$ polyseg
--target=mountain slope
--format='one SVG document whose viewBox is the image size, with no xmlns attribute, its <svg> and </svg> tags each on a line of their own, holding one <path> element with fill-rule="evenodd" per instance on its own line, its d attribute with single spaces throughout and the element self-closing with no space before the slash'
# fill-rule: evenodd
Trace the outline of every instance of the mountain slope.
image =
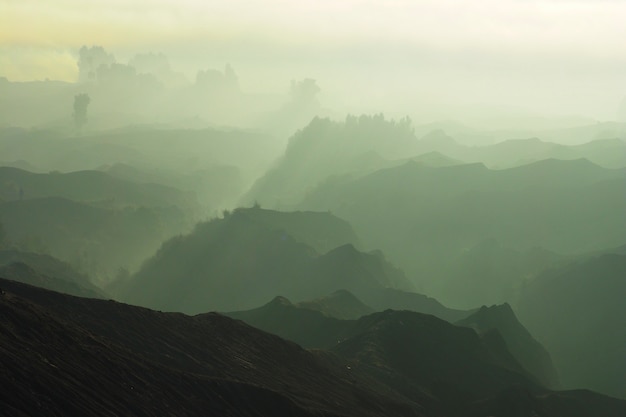
<svg viewBox="0 0 626 417">
<path fill-rule="evenodd" d="M 543 346 L 533 338 L 531 334 L 523 327 L 508 304 L 489 306 L 484 306 L 473 314 L 457 322 L 457 325 L 472 328 L 480 334 L 484 334 L 495 328 L 501 334 L 509 350 L 522 366 L 542 384 L 548 387 L 558 387 L 558 381 L 557 374 L 549 354 Z"/>
<path fill-rule="evenodd" d="M 321 255 L 310 246 L 293 238 L 290 233 L 293 214 L 274 212 L 273 217 L 284 217 L 290 221 L 266 221 L 267 211 L 257 208 L 236 210 L 224 218 L 200 224 L 191 234 L 173 239 L 165 243 L 155 256 L 147 261 L 139 272 L 128 281 L 121 295 L 127 301 L 155 308 L 196 313 L 209 310 L 228 311 L 253 308 L 280 294 L 296 301 L 320 297 L 342 288 L 356 293 L 388 287 L 411 288 L 404 274 L 386 262 L 380 254 L 361 253 L 348 243 Z M 297 215 L 298 221 L 305 225 L 299 229 L 300 239 L 307 240 L 310 235 L 319 247 L 329 243 L 319 242 L 319 232 L 306 232 L 314 226 L 323 230 L 329 226 L 320 227 L 318 222 L 330 216 L 302 213 Z M 335 220 L 328 225 L 342 222 Z"/>
<path fill-rule="evenodd" d="M 184 193 L 172 187 L 156 184 L 140 184 L 115 178 L 105 173 L 97 171 L 79 171 L 67 173 L 49 173 L 45 174 L 33 173 L 15 168 L 0 167 L 0 196 L 10 200 L 55 197 L 60 197 L 76 201 L 103 204 L 115 207 L 136 206 L 159 207 L 167 207 L 175 205 L 183 209 L 191 208 L 195 209 L 197 204 L 194 196 L 190 193 Z"/>
<path fill-rule="evenodd" d="M 102 275 L 108 278 L 114 277 L 120 267 L 131 269 L 137 268 L 142 260 L 154 253 L 162 241 L 186 228 L 186 219 L 184 213 L 174 207 L 166 208 L 140 208 L 108 209 L 57 197 L 36 199 L 27 199 L 0 203 L 0 214 L 8 240 L 27 251 L 43 251 L 75 266 L 82 272 L 94 277 Z"/>
<path fill-rule="evenodd" d="M 324 416 L 416 416 L 433 417 L 480 416 L 486 410 L 498 417 L 517 415 L 532 406 L 524 415 L 546 417 L 565 415 L 577 417 L 618 416 L 626 412 L 626 402 L 587 392 L 552 393 L 535 386 L 522 376 L 495 362 L 473 330 L 454 326 L 430 316 L 407 312 L 387 312 L 368 316 L 356 322 L 358 333 L 342 343 L 341 353 L 350 361 L 328 352 L 303 350 L 294 344 L 218 314 L 204 314 L 192 317 L 177 313 L 162 313 L 109 301 L 86 299 L 64 295 L 6 280 L 0 280 L 0 381 L 5 388 L 0 392 L 0 415 L 134 415 L 159 416 L 165 413 L 183 416 L 210 415 L 245 416 L 283 415 Z M 503 412 L 502 397 L 512 390 L 518 398 L 522 392 L 525 400 L 503 403 L 508 414 Z M 473 402 L 476 393 L 490 394 Z M 511 380 L 522 384 L 507 389 Z M 472 378 L 476 382 L 472 388 L 467 387 Z"/>
<path fill-rule="evenodd" d="M 49 255 L 20 251 L 13 249 L 0 250 L 0 276 L 6 278 L 56 291 L 84 297 L 105 298 L 104 293 L 90 281 L 88 277 L 78 272 L 68 264 Z"/>
<path fill-rule="evenodd" d="M 299 302 L 297 306 L 301 308 L 322 312 L 325 316 L 346 320 L 357 319 L 365 315 L 373 313 L 374 309 L 365 304 L 348 291 L 344 290 L 339 290 L 332 294 L 312 300 Z"/>
<path fill-rule="evenodd" d="M 112 411 L 124 415 L 158 416 L 165 412 L 182 416 L 205 415 L 259 416 L 267 415 L 382 416 L 388 411 L 395 415 L 418 416 L 417 405 L 397 395 L 382 395 L 373 391 L 377 383 L 347 372 L 339 359 L 307 352 L 293 344 L 228 318 L 213 314 L 191 317 L 180 314 L 161 313 L 108 301 L 90 300 L 61 295 L 3 279 L 0 283 L 5 292 L 0 299 L 1 360 L 0 377 L 5 388 L 0 394 L 2 410 L 13 409 L 22 414 L 49 415 L 84 413 L 90 415 L 109 415 Z"/>
<path fill-rule="evenodd" d="M 469 416 L 490 415 L 506 417 L 517 415 L 526 416 L 584 415 L 590 410 L 582 397 L 574 393 L 552 393 L 538 386 L 525 377 L 518 364 L 505 355 L 494 355 L 493 350 L 471 329 L 455 326 L 434 317 L 417 313 L 390 310 L 364 317 L 357 321 L 353 336 L 334 347 L 333 351 L 350 361 L 351 369 L 364 371 L 387 383 L 391 387 L 412 398 L 420 398 L 428 414 L 455 416 Z M 626 403 L 596 395 L 598 402 L 591 412 L 606 416 L 619 415 Z M 579 398 L 571 402 L 562 400 L 568 396 Z M 576 410 L 575 401 L 582 401 L 580 409 Z M 482 414 L 485 409 L 490 410 L 490 414 Z"/>
<path fill-rule="evenodd" d="M 292 341 L 306 348 L 329 348 L 335 345 L 348 334 L 353 324 L 353 320 L 342 320 L 328 316 L 319 311 L 309 309 L 298 304 L 294 304 L 284 297 L 278 296 L 268 303 L 260 307 L 251 310 L 223 313 L 235 319 L 241 320 L 254 327 Z"/>
</svg>

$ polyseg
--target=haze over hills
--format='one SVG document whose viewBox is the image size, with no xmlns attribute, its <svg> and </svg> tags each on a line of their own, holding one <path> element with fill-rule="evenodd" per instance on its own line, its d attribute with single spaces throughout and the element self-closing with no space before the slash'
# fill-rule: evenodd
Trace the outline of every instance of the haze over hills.
<svg viewBox="0 0 626 417">
<path fill-rule="evenodd" d="M 626 242 L 626 105 L 624 46 L 626 2 L 532 0 L 315 1 L 133 1 L 0 0 L 0 405 L 0 417 L 70 416 L 217 416 L 614 417 L 626 415 L 626 315 L 624 297 Z"/>
<path fill-rule="evenodd" d="M 256 199 L 266 205 L 278 208 L 291 208 L 311 190 L 328 181 L 337 181 L 343 179 L 354 179 L 377 170 L 394 166 L 410 157 L 430 166 L 452 165 L 462 161 L 466 163 L 480 162 L 493 169 L 509 168 L 548 159 L 573 160 L 584 158 L 607 168 L 626 168 L 626 135 L 622 133 L 602 140 L 571 146 L 548 142 L 536 138 L 509 140 L 489 146 L 473 146 L 461 145 L 444 131 L 435 128 L 418 137 L 409 118 L 397 121 L 385 119 L 383 114 L 372 116 L 349 116 L 342 122 L 315 118 L 304 128 L 292 136 L 283 156 L 279 158 L 275 166 L 259 179 L 244 198 L 243 202 L 248 203 Z M 425 156 L 434 152 L 444 156 L 434 159 Z"/>
<path fill-rule="evenodd" d="M 525 286 L 516 305 L 521 320 L 551 353 L 564 388 L 587 387 L 621 398 L 626 398 L 626 387 L 623 376 L 626 372 L 626 360 L 623 353 L 626 342 L 626 332 L 624 324 L 626 313 L 623 295 L 626 291 L 626 255 L 610 253 L 573 262 L 559 268 L 549 269 L 540 274 L 536 279 Z"/>
<path fill-rule="evenodd" d="M 473 164 L 436 168 L 413 163 L 383 170 L 352 181 L 327 183 L 313 192 L 300 204 L 301 209 L 328 210 L 351 223 L 366 247 L 374 243 L 395 263 L 402 268 L 421 285 L 421 289 L 448 303 L 459 299 L 436 286 L 450 278 L 440 278 L 449 259 L 490 238 L 506 248 L 524 252 L 536 247 L 563 254 L 581 253 L 622 244 L 626 226 L 623 215 L 626 210 L 626 196 L 622 191 L 626 186 L 626 171 L 605 169 L 584 160 L 567 161 L 547 160 L 528 165 L 501 171 L 487 169 L 483 164 Z M 482 299 L 480 303 L 502 302 L 506 300 Z M 520 281 L 524 276 L 506 278 Z M 470 307 L 467 302 L 457 307 Z"/>
<path fill-rule="evenodd" d="M 117 275 L 120 269 L 133 270 L 159 247 L 161 241 L 188 228 L 188 219 L 177 207 L 159 208 L 144 208 L 106 209 L 57 197 L 19 200 L 0 203 L 0 218 L 3 222 L 7 238 L 24 251 L 47 253 L 71 264 L 80 271 L 104 282 L 109 281 Z"/>
<path fill-rule="evenodd" d="M 0 276 L 5 278 L 56 291 L 73 295 L 94 298 L 105 298 L 104 292 L 90 281 L 89 277 L 76 271 L 68 264 L 48 255 L 21 251 L 5 248 L 0 250 Z"/>
<path fill-rule="evenodd" d="M 6 201 L 41 198 L 55 197 L 113 208 L 128 207 L 168 207 L 175 206 L 182 210 L 197 210 L 197 201 L 193 195 L 187 194 L 173 188 L 154 183 L 144 183 L 140 184 L 114 178 L 104 173 L 96 171 L 78 171 L 64 174 L 56 172 L 44 174 L 32 173 L 14 168 L 0 167 L 0 198 Z"/>
<path fill-rule="evenodd" d="M 165 242 L 155 256 L 147 261 L 138 272 L 122 285 L 120 296 L 125 300 L 138 304 L 171 311 L 198 312 L 213 310 L 223 311 L 255 307 L 278 294 L 299 300 L 321 296 L 340 289 L 347 289 L 359 294 L 385 288 L 411 289 L 411 285 L 402 272 L 388 263 L 380 253 L 362 253 L 346 241 L 354 238 L 351 228 L 329 213 L 287 213 L 271 212 L 255 207 L 250 209 L 238 209 L 222 218 L 199 224 L 192 233 Z M 335 248 L 321 254 L 314 248 Z M 333 233 L 319 234 L 325 228 Z"/>
<path fill-rule="evenodd" d="M 195 193 L 195 197 L 210 211 L 230 206 L 252 181 L 266 169 L 279 152 L 281 144 L 262 132 L 234 128 L 224 129 L 213 128 L 195 129 L 182 129 L 152 124 L 148 125 L 93 132 L 89 135 L 77 136 L 53 129 L 32 130 L 9 128 L 0 129 L 0 161 L 27 161 L 31 171 L 44 172 L 54 171 L 67 172 L 103 169 L 113 177 L 136 183 L 154 183 L 176 188 L 170 191 L 185 194 L 179 190 Z M 154 189 L 155 185 L 135 185 L 135 189 L 150 187 Z M 239 151 L 244 148 L 249 150 L 244 153 Z M 73 173 L 72 176 L 85 175 Z"/>
</svg>

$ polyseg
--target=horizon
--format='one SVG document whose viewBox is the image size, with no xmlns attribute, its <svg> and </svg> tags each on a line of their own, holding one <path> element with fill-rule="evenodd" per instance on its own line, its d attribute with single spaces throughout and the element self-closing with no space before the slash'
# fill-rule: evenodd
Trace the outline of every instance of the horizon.
<svg viewBox="0 0 626 417">
<path fill-rule="evenodd" d="M 279 0 L 264 2 L 186 1 L 175 6 L 162 1 L 117 2 L 57 0 L 42 5 L 31 0 L 18 2 L 4 0 L 0 2 L 0 22 L 5 29 L 0 36 L 0 75 L 11 81 L 57 80 L 75 83 L 78 79 L 78 49 L 83 45 L 101 45 L 120 63 L 127 63 L 137 54 L 164 53 L 174 70 L 183 73 L 192 83 L 198 71 L 231 65 L 239 77 L 242 92 L 253 94 L 287 94 L 290 80 L 312 78 L 319 83 L 321 105 L 340 113 L 383 113 L 396 117 L 406 114 L 421 122 L 445 119 L 518 117 L 580 118 L 592 121 L 618 121 L 624 116 L 626 57 L 621 51 L 625 34 L 626 2 L 577 0 L 489 1 L 477 5 L 454 1 L 391 2 L 353 0 L 341 2 L 292 3 Z"/>
</svg>

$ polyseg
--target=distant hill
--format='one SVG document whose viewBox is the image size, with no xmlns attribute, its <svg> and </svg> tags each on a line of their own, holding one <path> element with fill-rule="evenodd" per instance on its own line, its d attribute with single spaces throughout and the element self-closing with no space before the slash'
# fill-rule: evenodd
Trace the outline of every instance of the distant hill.
<svg viewBox="0 0 626 417">
<path fill-rule="evenodd" d="M 21 262 L 15 262 L 10 264 L 0 266 L 0 277 L 24 283 L 31 285 L 73 295 L 91 298 L 102 299 L 106 297 L 102 291 L 92 285 L 85 285 L 72 281 L 67 281 L 56 277 L 43 274 L 37 271 L 26 264 Z"/>
<path fill-rule="evenodd" d="M 308 308 L 300 304 L 293 304 L 286 297 L 277 296 L 270 302 L 260 307 L 244 311 L 228 312 L 224 314 L 235 319 L 241 320 L 254 327 L 292 341 L 306 348 L 330 348 L 335 345 L 347 335 L 354 324 L 353 320 L 343 320 L 329 316 L 321 311 Z"/>
<path fill-rule="evenodd" d="M 434 315 L 446 319 L 457 319 L 467 316 L 471 312 L 448 309 L 433 299 L 420 294 L 385 288 L 378 288 L 362 293 L 379 308 L 375 309 L 363 303 L 349 291 L 341 290 L 315 300 L 293 303 L 283 296 L 277 296 L 270 302 L 260 307 L 241 311 L 225 312 L 228 316 L 242 320 L 255 327 L 278 335 L 308 348 L 330 348 L 349 336 L 356 320 L 377 311 L 392 309 L 405 310 Z"/>
<path fill-rule="evenodd" d="M 1 277 L 60 292 L 79 296 L 95 298 L 105 298 L 103 291 L 90 282 L 88 277 L 74 270 L 70 265 L 51 256 L 47 255 L 20 251 L 12 249 L 0 250 L 0 273 Z"/>
<path fill-rule="evenodd" d="M 542 385 L 555 388 L 559 386 L 558 376 L 548 352 L 528 331 L 518 320 L 509 304 L 502 304 L 489 307 L 484 306 L 471 315 L 457 322 L 457 325 L 473 328 L 478 334 L 486 334 L 495 328 L 502 336 L 508 349 L 519 362 L 522 367 L 537 379 Z"/>
<path fill-rule="evenodd" d="M 120 294 L 123 299 L 133 303 L 160 309 L 195 313 L 208 310 L 229 311 L 256 307 L 279 294 L 297 301 L 320 297 L 341 289 L 346 289 L 357 294 L 384 287 L 411 289 L 410 285 L 403 272 L 393 267 L 378 253 L 367 254 L 359 251 L 348 242 L 321 255 L 313 248 L 324 248 L 353 237 L 351 229 L 343 222 L 329 214 L 309 213 L 287 213 L 271 212 L 256 207 L 249 209 L 237 209 L 222 218 L 199 224 L 191 234 L 166 241 L 159 251 L 129 280 Z M 329 234 L 319 233 L 328 230 Z"/>
<path fill-rule="evenodd" d="M 65 130 L 0 128 L 0 159 L 8 161 L 23 160 L 45 172 L 54 171 L 66 172 L 92 170 L 102 167 L 120 164 L 135 167 L 148 172 L 175 172 L 184 176 L 222 166 L 237 167 L 242 185 L 246 186 L 265 171 L 282 150 L 284 142 L 258 131 L 229 128 L 206 128 L 188 129 L 174 128 L 159 124 L 138 125 L 135 118 L 128 120 L 126 128 L 99 131 L 77 136 Z M 213 182 L 222 183 L 218 178 L 212 178 Z"/>
<path fill-rule="evenodd" d="M 126 415 L 162 416 L 165 409 L 179 416 L 212 415 L 249 416 L 286 415 L 338 417 L 365 416 L 475 417 L 488 415 L 506 417 L 517 415 L 591 417 L 618 417 L 626 411 L 626 402 L 584 391 L 552 392 L 534 384 L 513 369 L 516 365 L 494 355 L 473 330 L 455 326 L 433 317 L 416 313 L 388 311 L 367 316 L 355 322 L 355 333 L 336 347 L 336 353 L 317 350 L 309 351 L 232 319 L 213 313 L 191 317 L 177 313 L 163 313 L 109 301 L 79 298 L 56 293 L 7 280 L 0 280 L 3 292 L 0 296 L 0 356 L 4 365 L 0 380 L 4 388 L 0 393 L 1 410 L 10 415 Z"/>
<path fill-rule="evenodd" d="M 415 140 L 408 118 L 397 122 L 385 119 L 382 115 L 364 116 L 348 116 L 345 122 L 334 122 L 328 119 L 315 118 L 303 129 L 295 133 L 291 138 L 283 156 L 262 177 L 257 180 L 251 189 L 243 198 L 243 203 L 247 204 L 256 200 L 267 206 L 289 208 L 302 199 L 308 191 L 330 177 L 353 176 L 357 177 L 389 165 L 388 160 L 398 159 L 418 154 L 410 151 Z"/>
<path fill-rule="evenodd" d="M 467 163 L 480 162 L 493 169 L 504 169 L 550 159 L 566 160 L 587 159 L 598 165 L 608 168 L 622 168 L 626 167 L 625 159 L 626 155 L 625 126 L 606 126 L 606 132 L 592 132 L 593 127 L 586 132 L 584 128 L 578 128 L 555 131 L 520 132 L 518 137 L 510 137 L 511 133 L 499 132 L 485 133 L 495 139 L 499 134 L 504 134 L 504 139 L 493 144 L 484 144 L 480 146 L 470 146 L 458 143 L 456 139 L 458 132 L 454 133 L 450 136 L 447 131 L 454 132 L 454 129 L 434 129 L 420 136 L 416 146 L 419 153 L 438 152 L 455 159 L 461 160 Z M 567 145 L 562 143 L 568 133 L 580 135 L 576 141 L 577 145 Z M 588 137 L 583 138 L 586 133 Z"/>
<path fill-rule="evenodd" d="M 337 345 L 332 350 L 348 360 L 352 369 L 364 371 L 384 381 L 391 387 L 412 398 L 420 398 L 427 414 L 467 416 L 490 415 L 502 416 L 521 415 L 558 415 L 557 404 L 565 399 L 558 393 L 545 395 L 545 391 L 522 375 L 517 362 L 506 360 L 506 355 L 496 355 L 473 330 L 452 325 L 435 317 L 411 312 L 390 310 L 364 317 L 357 321 L 353 336 Z M 609 415 L 617 411 L 609 407 L 597 406 L 592 409 L 600 415 Z M 490 414 L 484 414 L 473 407 L 480 403 L 489 404 Z M 571 414 L 590 412 L 582 407 Z M 520 400 L 504 400 L 509 395 Z"/>
<path fill-rule="evenodd" d="M 131 206 L 162 207 L 178 206 L 182 210 L 196 209 L 197 202 L 193 194 L 182 192 L 174 188 L 161 185 L 144 183 L 140 184 L 115 178 L 105 173 L 97 171 L 81 171 L 66 173 L 33 173 L 15 168 L 5 167 L 0 167 L 0 196 L 5 200 L 18 200 L 57 197 L 64 198 L 75 201 L 116 208 Z"/>
<path fill-rule="evenodd" d="M 561 379 L 564 388 L 587 387 L 617 397 L 626 398 L 626 358 L 623 353 L 626 342 L 626 305 L 623 298 L 626 293 L 626 254 L 606 254 L 545 271 L 523 289 L 516 309 L 522 322 L 550 352 Z"/>
<path fill-rule="evenodd" d="M 56 277 L 65 281 L 75 282 L 87 286 L 90 282 L 87 276 L 78 272 L 67 263 L 60 260 L 49 255 L 29 252 L 20 251 L 15 249 L 2 249 L 0 252 L 0 265 L 8 265 L 14 263 L 25 263 L 43 274 Z"/>
<path fill-rule="evenodd" d="M 56 197 L 36 199 L 27 199 L 0 203 L 0 216 L 8 240 L 24 251 L 49 253 L 53 256 L 71 264 L 80 271 L 94 277 L 111 278 L 116 275 L 120 267 L 131 269 L 137 268 L 142 260 L 154 253 L 162 241 L 188 227 L 185 215 L 175 207 L 163 208 L 145 208 L 107 209 Z"/>
<path fill-rule="evenodd" d="M 327 296 L 325 296 L 312 300 L 299 302 L 297 305 L 298 307 L 310 310 L 318 311 L 329 317 L 347 320 L 353 319 L 357 319 L 363 316 L 374 312 L 374 309 L 365 304 L 348 291 L 344 290 L 339 290 Z"/>
<path fill-rule="evenodd" d="M 452 290 L 441 290 L 440 284 L 450 268 L 450 261 L 482 242 L 493 240 L 504 248 L 520 252 L 511 261 L 524 263 L 524 253 L 539 247 L 543 251 L 565 254 L 588 252 L 621 245 L 626 231 L 626 222 L 623 214 L 626 210 L 626 170 L 605 169 L 584 160 L 565 161 L 548 160 L 506 170 L 490 170 L 480 163 L 443 167 L 430 167 L 411 162 L 398 167 L 385 169 L 354 180 L 326 184 L 317 188 L 299 205 L 300 209 L 328 210 L 351 223 L 366 248 L 376 246 L 420 284 L 419 290 L 431 294 L 446 304 L 466 308 L 474 303 L 457 303 L 464 293 L 448 294 Z M 471 290 L 476 294 L 494 292 L 491 287 L 476 287 Z M 532 272 L 531 263 L 518 270 Z M 516 269 L 514 265 L 503 265 L 497 268 Z M 485 299 L 483 303 L 507 301 Z M 519 283 L 522 275 L 514 278 Z M 487 262 L 485 269 L 493 267 Z"/>
<path fill-rule="evenodd" d="M 605 127 L 610 131 L 623 136 L 598 135 L 599 126 L 590 126 L 588 139 L 580 145 L 565 145 L 535 136 L 543 133 L 549 138 L 568 134 L 547 131 L 535 132 L 521 132 L 532 136 L 509 137 L 496 143 L 482 146 L 470 146 L 459 143 L 443 129 L 447 129 L 454 134 L 462 134 L 467 128 L 456 129 L 453 124 L 433 124 L 429 128 L 419 127 L 417 136 L 409 119 L 387 120 L 381 115 L 348 116 L 344 121 L 339 122 L 318 118 L 292 136 L 284 153 L 268 171 L 258 180 L 243 198 L 243 205 L 256 200 L 269 207 L 292 209 L 313 189 L 327 182 L 353 180 L 378 170 L 396 166 L 409 159 L 431 166 L 437 167 L 470 163 L 481 163 L 492 169 L 505 169 L 550 159 L 567 160 L 587 159 L 594 163 L 607 168 L 626 168 L 626 145 L 623 126 Z M 493 135 L 492 140 L 498 136 L 498 132 L 474 132 L 473 135 Z M 582 128 L 571 130 L 577 133 Z"/>
<path fill-rule="evenodd" d="M 98 167 L 98 169 L 113 177 L 141 184 L 146 183 L 161 184 L 194 194 L 200 204 L 204 206 L 209 211 L 233 205 L 244 190 L 245 185 L 240 168 L 226 165 L 217 165 L 183 172 L 179 170 L 169 169 L 162 167 L 139 167 L 121 163 Z"/>
<path fill-rule="evenodd" d="M 519 322 L 508 304 L 499 306 L 483 307 L 467 317 L 457 322 L 456 325 L 473 329 L 478 333 L 486 347 L 494 357 L 494 363 L 502 364 L 524 375 L 543 386 L 554 387 L 558 386 L 557 375 L 548 353 Z M 269 303 L 259 308 L 244 311 L 225 313 L 231 317 L 242 320 L 255 327 L 293 341 L 307 348 L 339 348 L 339 345 L 360 331 L 361 320 L 339 320 L 318 310 L 311 311 L 305 302 L 293 304 L 284 297 L 277 297 Z M 341 296 L 346 297 L 345 291 Z"/>
<path fill-rule="evenodd" d="M 505 246 L 493 239 L 486 239 L 469 248 L 462 250 L 454 256 L 450 256 L 437 276 L 437 280 L 432 285 L 433 293 L 447 293 L 447 300 L 454 305 L 465 307 L 472 307 L 490 302 L 501 303 L 515 299 L 520 288 L 524 282 L 546 269 L 567 263 L 572 258 L 538 247 L 518 250 Z"/>
<path fill-rule="evenodd" d="M 377 311 L 381 311 L 389 309 L 398 310 L 406 310 L 433 315 L 447 321 L 453 322 L 462 319 L 471 313 L 471 310 L 463 310 L 450 308 L 445 306 L 436 299 L 416 292 L 393 288 L 386 288 L 362 294 L 361 299 Z"/>
<path fill-rule="evenodd" d="M 272 229 L 283 230 L 297 241 L 308 244 L 321 254 L 346 244 L 359 245 L 359 240 L 352 227 L 349 223 L 333 215 L 329 212 L 298 211 L 292 212 L 287 212 L 263 209 L 257 205 L 251 210 L 245 210 L 245 214 L 253 221 Z"/>
</svg>

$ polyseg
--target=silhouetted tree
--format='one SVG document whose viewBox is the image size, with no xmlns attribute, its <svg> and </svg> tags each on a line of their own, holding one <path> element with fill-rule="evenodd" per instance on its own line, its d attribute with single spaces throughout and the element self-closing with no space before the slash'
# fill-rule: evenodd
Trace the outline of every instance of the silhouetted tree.
<svg viewBox="0 0 626 417">
<path fill-rule="evenodd" d="M 91 46 L 93 47 L 82 46 L 79 52 L 78 69 L 79 67 L 79 81 L 83 82 L 88 81 L 95 81 L 97 77 L 97 71 L 102 66 L 109 66 L 115 62 L 114 56 L 106 52 L 102 46 Z"/>
<path fill-rule="evenodd" d="M 213 69 L 209 69 L 197 72 L 196 81 L 197 86 L 205 89 L 217 94 L 231 93 L 235 93 L 239 91 L 239 85 L 237 76 L 230 64 L 226 64 L 224 72 Z"/>
<path fill-rule="evenodd" d="M 75 96 L 73 108 L 74 108 L 73 116 L 75 125 L 77 129 L 82 128 L 87 121 L 87 108 L 90 102 L 90 98 L 88 94 L 84 93 Z"/>
</svg>

